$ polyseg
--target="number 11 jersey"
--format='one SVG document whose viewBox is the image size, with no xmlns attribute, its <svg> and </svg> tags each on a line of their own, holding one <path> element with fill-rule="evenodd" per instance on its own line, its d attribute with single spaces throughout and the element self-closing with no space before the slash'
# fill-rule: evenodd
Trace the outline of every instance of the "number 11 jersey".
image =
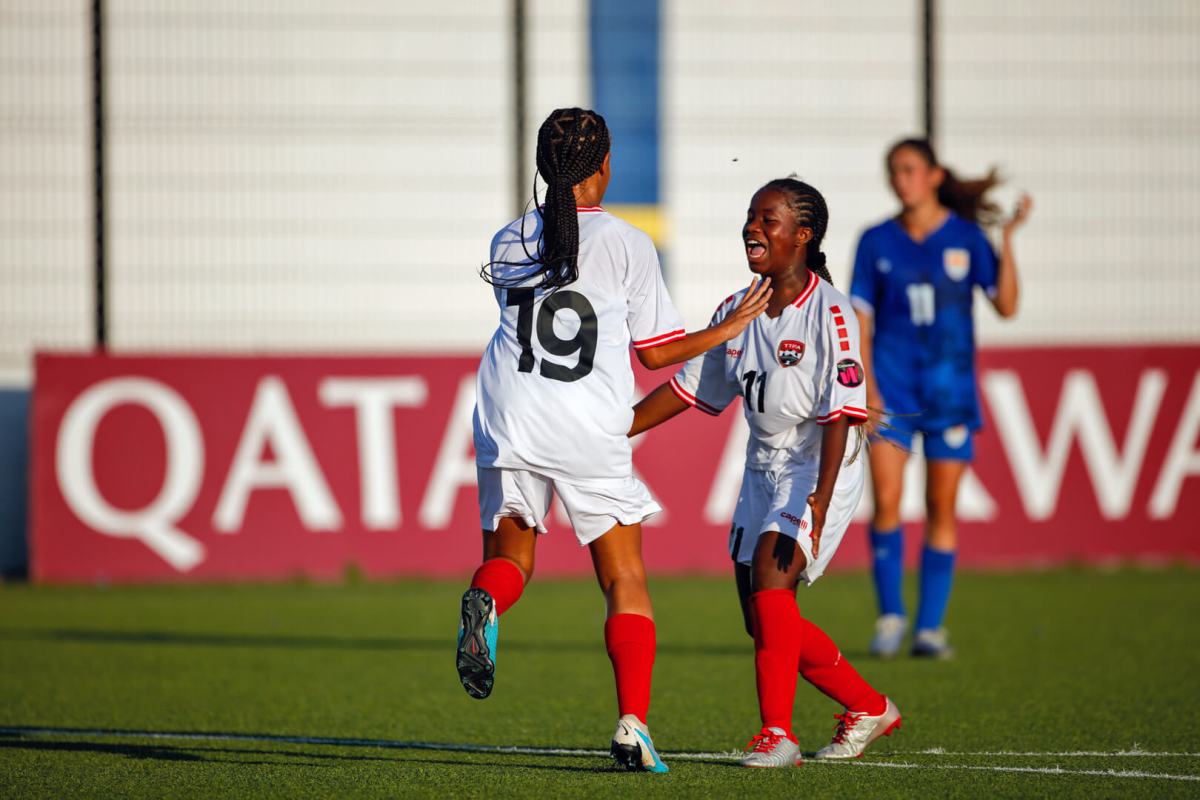
<svg viewBox="0 0 1200 800">
<path fill-rule="evenodd" d="M 847 297 L 813 272 L 799 296 L 774 319 L 762 313 L 737 337 L 689 361 L 669 383 L 679 399 L 710 414 L 719 414 L 737 395 L 743 396 L 743 408 L 751 433 L 748 443 L 746 469 L 762 471 L 792 463 L 818 468 L 823 426 L 844 416 L 854 425 L 866 421 L 865 375 L 861 363 L 858 325 Z M 719 322 L 739 303 L 747 290 L 742 290 L 724 301 L 714 314 L 713 323 Z M 854 448 L 847 447 L 846 458 L 850 458 Z"/>
<path fill-rule="evenodd" d="M 473 435 L 479 467 L 521 469 L 577 484 L 632 475 L 631 449 L 626 435 L 632 422 L 634 384 L 629 348 L 646 349 L 685 337 L 685 328 L 664 284 L 654 244 L 645 233 L 598 208 L 579 208 L 579 278 L 569 286 L 550 292 L 534 288 L 541 278 L 530 279 L 517 288 L 495 288 L 500 324 L 485 350 L 478 372 Z M 493 275 L 504 282 L 531 273 L 530 253 L 536 253 L 542 222 L 540 213 L 533 212 L 503 228 L 492 240 Z"/>
</svg>

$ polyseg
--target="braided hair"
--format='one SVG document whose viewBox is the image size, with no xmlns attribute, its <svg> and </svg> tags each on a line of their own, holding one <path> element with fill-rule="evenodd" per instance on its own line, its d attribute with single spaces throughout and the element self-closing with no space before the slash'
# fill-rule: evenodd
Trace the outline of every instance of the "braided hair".
<svg viewBox="0 0 1200 800">
<path fill-rule="evenodd" d="M 895 143 L 888 151 L 885 163 L 890 164 L 892 157 L 902 148 L 909 148 L 917 152 L 930 167 L 941 167 L 944 173 L 944 179 L 937 192 L 938 202 L 962 218 L 984 225 L 992 225 L 999 221 L 1002 213 L 998 204 L 988 199 L 987 193 L 1003 181 L 994 166 L 981 178 L 967 179 L 957 176 L 951 169 L 940 164 L 929 141 L 921 138 L 908 138 Z"/>
<path fill-rule="evenodd" d="M 797 226 L 809 228 L 813 234 L 806 246 L 806 266 L 820 277 L 832 285 L 833 281 L 826 265 L 826 256 L 820 248 L 828 226 L 828 210 L 825 200 L 818 190 L 793 176 L 769 181 L 760 190 L 771 190 L 779 192 L 785 197 L 787 205 L 794 215 Z"/>
<path fill-rule="evenodd" d="M 526 285 L 530 278 L 542 276 L 537 288 L 552 290 L 571 284 L 578 279 L 579 232 L 576 202 L 573 187 L 599 171 L 610 148 L 611 138 L 605 119 L 596 112 L 579 108 L 566 108 L 553 111 L 539 128 L 536 153 L 537 172 L 546 183 L 544 205 L 537 206 L 537 184 L 535 178 L 533 199 L 543 223 L 534 254 L 526 248 L 531 270 L 517 276 L 498 277 L 492 268 L 496 265 L 518 266 L 515 262 L 493 261 L 483 266 L 480 275 L 489 283 L 504 288 Z M 524 222 L 522 218 L 522 238 L 524 247 Z"/>
</svg>

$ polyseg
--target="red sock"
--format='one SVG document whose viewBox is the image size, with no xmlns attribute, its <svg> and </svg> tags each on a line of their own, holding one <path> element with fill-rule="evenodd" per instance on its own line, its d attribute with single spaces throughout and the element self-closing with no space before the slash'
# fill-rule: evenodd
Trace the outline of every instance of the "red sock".
<svg viewBox="0 0 1200 800">
<path fill-rule="evenodd" d="M 656 628 L 653 620 L 640 614 L 624 613 L 615 615 L 607 620 L 605 626 L 605 643 L 613 667 L 616 684 L 619 715 L 633 714 L 645 724 L 649 705 L 652 674 L 656 647 Z"/>
<path fill-rule="evenodd" d="M 809 620 L 801 618 L 802 646 L 799 662 L 799 674 L 825 694 L 851 711 L 877 715 L 886 711 L 886 699 L 871 687 L 842 655 L 840 651 L 827 634 Z"/>
<path fill-rule="evenodd" d="M 523 592 L 524 584 L 524 577 L 520 569 L 511 561 L 501 558 L 494 558 L 484 562 L 473 575 L 470 587 L 483 589 L 491 595 L 494 601 L 497 615 L 501 615 L 517 601 Z"/>
<path fill-rule="evenodd" d="M 800 660 L 801 638 L 801 618 L 794 593 L 788 589 L 756 591 L 750 598 L 755 617 L 755 664 L 760 713 L 764 727 L 778 727 L 790 733 L 797 677 L 796 666 Z"/>
</svg>

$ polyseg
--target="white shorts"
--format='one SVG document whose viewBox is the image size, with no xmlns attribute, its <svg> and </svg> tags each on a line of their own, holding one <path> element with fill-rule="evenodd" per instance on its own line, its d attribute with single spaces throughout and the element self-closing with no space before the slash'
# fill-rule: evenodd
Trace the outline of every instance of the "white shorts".
<svg viewBox="0 0 1200 800">
<path fill-rule="evenodd" d="M 863 492 L 865 472 L 861 457 L 851 464 L 842 466 L 827 513 L 816 558 L 812 556 L 811 511 L 806 499 L 816 489 L 817 473 L 812 466 L 789 465 L 764 471 L 746 470 L 734 514 L 729 543 L 730 556 L 737 563 L 751 565 L 759 536 L 765 532 L 776 531 L 796 540 L 809 562 L 801 576 L 809 586 L 824 572 L 835 553 L 859 504 Z"/>
<path fill-rule="evenodd" d="M 617 525 L 630 525 L 640 523 L 662 509 L 642 482 L 633 476 L 623 478 L 572 483 L 554 479 L 528 470 L 477 467 L 481 528 L 486 531 L 495 531 L 500 519 L 517 516 L 540 533 L 547 533 L 545 522 L 555 493 L 561 499 L 581 546 L 586 546 Z"/>
</svg>

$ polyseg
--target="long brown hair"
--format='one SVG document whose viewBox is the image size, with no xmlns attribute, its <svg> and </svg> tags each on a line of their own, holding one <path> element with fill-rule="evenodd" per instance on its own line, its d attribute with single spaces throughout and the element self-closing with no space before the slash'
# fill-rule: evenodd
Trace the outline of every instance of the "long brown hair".
<svg viewBox="0 0 1200 800">
<path fill-rule="evenodd" d="M 986 197 L 989 191 L 1003 182 L 996 168 L 991 168 L 987 174 L 979 178 L 969 179 L 959 177 L 949 168 L 940 164 L 929 141 L 922 138 L 909 138 L 898 141 L 889 148 L 885 162 L 890 165 L 891 158 L 902 148 L 912 148 L 932 167 L 939 167 L 943 170 L 945 177 L 937 193 L 939 203 L 965 219 L 987 226 L 998 223 L 1002 215 L 999 205 Z"/>
</svg>

